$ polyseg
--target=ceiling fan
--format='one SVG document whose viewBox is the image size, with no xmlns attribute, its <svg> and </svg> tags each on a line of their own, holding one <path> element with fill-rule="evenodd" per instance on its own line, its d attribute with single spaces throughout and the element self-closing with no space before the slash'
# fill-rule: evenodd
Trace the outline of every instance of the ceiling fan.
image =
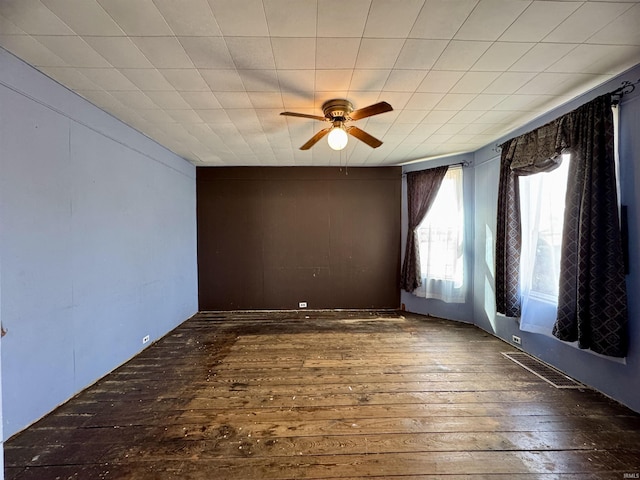
<svg viewBox="0 0 640 480">
<path fill-rule="evenodd" d="M 307 150 L 311 147 L 327 134 L 329 134 L 328 141 L 330 147 L 335 150 L 341 150 L 346 147 L 349 134 L 373 148 L 376 148 L 382 145 L 381 141 L 355 126 L 345 125 L 347 122 L 357 120 L 394 110 L 388 102 L 381 102 L 356 110 L 353 109 L 353 105 L 348 100 L 342 99 L 332 99 L 325 102 L 322 106 L 324 117 L 307 114 L 291 112 L 282 112 L 281 115 L 314 119 L 322 121 L 331 122 L 332 126 L 323 129 L 318 132 L 299 149 L 303 150 Z"/>
</svg>

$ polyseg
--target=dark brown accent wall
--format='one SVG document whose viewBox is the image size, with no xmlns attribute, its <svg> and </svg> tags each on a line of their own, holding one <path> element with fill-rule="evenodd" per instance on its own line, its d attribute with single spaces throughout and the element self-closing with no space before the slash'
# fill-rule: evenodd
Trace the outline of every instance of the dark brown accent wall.
<svg viewBox="0 0 640 480">
<path fill-rule="evenodd" d="M 197 171 L 199 310 L 276 309 L 297 309 L 299 302 L 308 302 L 308 308 L 399 308 L 399 293 L 401 206 L 401 167 L 351 168 L 315 167 L 199 167 Z"/>
</svg>

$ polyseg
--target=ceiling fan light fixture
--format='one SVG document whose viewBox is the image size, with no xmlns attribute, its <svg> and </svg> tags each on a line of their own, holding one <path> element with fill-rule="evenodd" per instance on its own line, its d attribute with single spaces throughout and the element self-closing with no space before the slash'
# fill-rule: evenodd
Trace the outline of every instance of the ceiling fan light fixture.
<svg viewBox="0 0 640 480">
<path fill-rule="evenodd" d="M 328 139 L 328 143 L 331 149 L 338 151 L 344 149 L 348 142 L 348 136 L 345 130 L 341 127 L 335 127 L 329 132 Z"/>
</svg>

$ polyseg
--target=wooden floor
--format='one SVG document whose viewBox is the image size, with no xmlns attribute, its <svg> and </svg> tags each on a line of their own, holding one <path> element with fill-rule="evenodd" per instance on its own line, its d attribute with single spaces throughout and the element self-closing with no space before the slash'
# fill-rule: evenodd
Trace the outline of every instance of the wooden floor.
<svg viewBox="0 0 640 480">
<path fill-rule="evenodd" d="M 142 479 L 351 479 L 581 479 L 611 479 L 638 478 L 640 471 L 640 416 L 590 390 L 558 390 L 501 355 L 512 347 L 472 326 L 397 312 L 294 312 L 283 314 L 269 313 L 199 314 L 108 376 L 5 444 L 5 479 Z"/>
</svg>

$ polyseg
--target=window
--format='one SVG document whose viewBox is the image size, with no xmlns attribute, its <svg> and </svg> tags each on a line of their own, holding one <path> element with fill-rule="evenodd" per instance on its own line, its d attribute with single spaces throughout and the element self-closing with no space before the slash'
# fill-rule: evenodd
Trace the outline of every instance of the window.
<svg viewBox="0 0 640 480">
<path fill-rule="evenodd" d="M 555 320 L 559 284 L 560 258 L 566 189 L 570 159 L 569 155 L 565 154 L 559 167 L 552 171 L 528 176 L 519 177 L 522 231 L 521 282 L 522 307 L 521 330 L 550 334 Z"/>
<path fill-rule="evenodd" d="M 422 284 L 414 293 L 419 296 L 438 299 L 451 303 L 461 303 L 465 302 L 463 249 L 464 231 L 463 190 L 463 169 L 459 166 L 449 168 L 443 180 L 433 204 L 418 229 L 418 234 Z"/>
</svg>

